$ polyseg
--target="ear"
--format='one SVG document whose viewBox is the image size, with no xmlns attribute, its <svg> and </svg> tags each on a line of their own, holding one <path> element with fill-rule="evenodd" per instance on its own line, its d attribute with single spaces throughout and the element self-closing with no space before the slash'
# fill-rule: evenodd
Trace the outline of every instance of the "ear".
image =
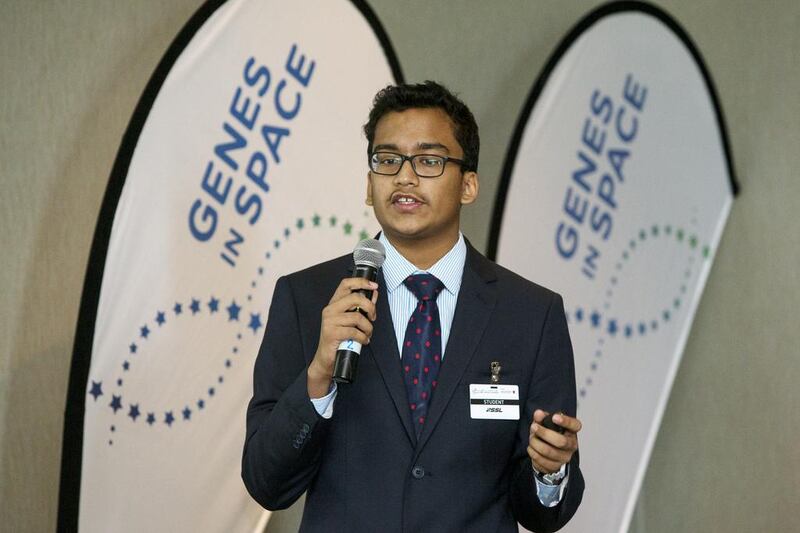
<svg viewBox="0 0 800 533">
<path fill-rule="evenodd" d="M 464 205 L 471 204 L 478 198 L 479 186 L 478 174 L 473 171 L 468 171 L 463 174 L 462 179 L 461 204 Z"/>
<path fill-rule="evenodd" d="M 373 206 L 373 200 L 372 196 L 373 192 L 372 187 L 372 177 L 370 172 L 367 172 L 367 186 L 365 204 L 368 206 Z"/>
</svg>

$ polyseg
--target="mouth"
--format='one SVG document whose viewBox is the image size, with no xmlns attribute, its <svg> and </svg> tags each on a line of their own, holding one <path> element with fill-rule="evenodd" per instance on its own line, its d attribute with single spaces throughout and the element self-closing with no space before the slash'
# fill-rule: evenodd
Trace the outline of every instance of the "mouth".
<svg viewBox="0 0 800 533">
<path fill-rule="evenodd" d="M 413 211 L 421 207 L 425 202 L 415 195 L 406 193 L 396 193 L 391 196 L 391 205 L 403 212 L 408 212 Z"/>
</svg>

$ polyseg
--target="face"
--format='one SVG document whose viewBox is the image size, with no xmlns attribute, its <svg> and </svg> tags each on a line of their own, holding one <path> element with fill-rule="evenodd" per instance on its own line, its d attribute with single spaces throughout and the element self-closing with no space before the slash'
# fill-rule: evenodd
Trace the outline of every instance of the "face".
<svg viewBox="0 0 800 533">
<path fill-rule="evenodd" d="M 442 176 L 434 178 L 420 178 L 414 173 L 410 161 L 406 161 L 397 175 L 387 176 L 368 172 L 367 204 L 373 206 L 376 217 L 387 237 L 394 242 L 429 241 L 436 243 L 447 241 L 455 242 L 458 234 L 460 206 L 474 202 L 478 192 L 478 181 L 476 172 L 462 172 L 461 167 L 458 163 L 447 162 Z M 389 151 L 406 155 L 431 154 L 463 159 L 463 151 L 455 138 L 451 121 L 445 112 L 436 108 L 414 108 L 403 111 L 386 113 L 377 123 L 372 151 Z"/>
</svg>

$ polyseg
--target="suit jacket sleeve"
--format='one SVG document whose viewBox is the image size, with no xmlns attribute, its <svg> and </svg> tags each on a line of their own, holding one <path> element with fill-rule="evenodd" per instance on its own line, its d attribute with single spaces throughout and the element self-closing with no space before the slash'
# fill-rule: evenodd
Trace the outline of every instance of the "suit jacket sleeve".
<svg viewBox="0 0 800 533">
<path fill-rule="evenodd" d="M 561 411 L 570 416 L 575 416 L 576 410 L 575 376 L 573 354 L 561 297 L 554 293 L 540 334 L 534 369 L 518 434 L 524 449 L 528 448 L 529 428 L 535 408 L 550 412 Z M 556 531 L 565 525 L 574 514 L 582 498 L 584 483 L 579 464 L 577 450 L 569 465 L 569 475 L 567 487 L 559 504 L 551 508 L 544 507 L 538 499 L 531 460 L 526 452 L 517 466 L 517 471 L 511 485 L 511 503 L 514 516 L 524 527 L 537 532 Z"/>
<path fill-rule="evenodd" d="M 253 498 L 265 508 L 275 510 L 288 507 L 305 491 L 318 470 L 324 440 L 329 421 L 318 415 L 310 401 L 307 390 L 307 362 L 304 356 L 302 330 L 296 305 L 289 277 L 283 277 L 277 280 L 265 333 L 254 368 L 253 395 L 247 410 L 246 436 L 242 464 L 242 478 L 247 489 Z"/>
</svg>

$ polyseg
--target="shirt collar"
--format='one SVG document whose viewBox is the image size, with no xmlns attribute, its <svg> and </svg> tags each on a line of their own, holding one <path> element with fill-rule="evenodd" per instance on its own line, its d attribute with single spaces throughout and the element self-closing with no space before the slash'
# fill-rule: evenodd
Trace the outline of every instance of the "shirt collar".
<svg viewBox="0 0 800 533">
<path fill-rule="evenodd" d="M 421 273 L 429 273 L 441 280 L 447 291 L 454 295 L 459 292 L 467 251 L 463 235 L 460 231 L 458 240 L 448 252 L 427 270 L 420 270 L 403 256 L 389 241 L 381 231 L 379 239 L 386 249 L 386 258 L 383 264 L 382 269 L 388 292 L 391 293 L 400 286 L 408 276 Z"/>
</svg>

